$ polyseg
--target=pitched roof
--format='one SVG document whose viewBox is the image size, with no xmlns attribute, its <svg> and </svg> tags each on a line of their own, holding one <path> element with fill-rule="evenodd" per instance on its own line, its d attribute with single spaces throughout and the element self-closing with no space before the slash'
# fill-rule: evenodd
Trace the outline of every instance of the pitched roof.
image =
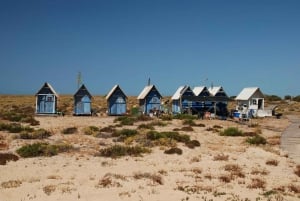
<svg viewBox="0 0 300 201">
<path fill-rule="evenodd" d="M 204 86 L 197 86 L 195 87 L 194 87 L 193 91 L 195 95 L 195 96 L 199 96 L 205 89 L 208 89 Z"/>
<path fill-rule="evenodd" d="M 162 95 L 158 92 L 158 91 L 154 85 L 147 85 L 142 91 L 137 98 L 138 99 L 145 99 L 145 98 L 149 93 L 152 89 L 156 89 L 160 96 Z"/>
<path fill-rule="evenodd" d="M 125 96 L 126 97 L 127 97 L 120 87 L 119 85 L 115 85 L 110 91 L 107 95 L 106 98 L 107 101 L 118 88 Z"/>
<path fill-rule="evenodd" d="M 186 86 L 180 86 L 176 91 L 174 94 L 171 98 L 173 100 L 178 100 L 180 98 L 181 92 L 184 88 Z"/>
<path fill-rule="evenodd" d="M 83 96 L 87 94 L 89 97 L 93 97 L 92 96 L 83 83 L 81 86 L 74 95 L 75 96 Z"/>
<path fill-rule="evenodd" d="M 247 87 L 249 88 L 244 88 L 235 99 L 238 100 L 246 100 L 250 99 L 251 96 L 257 92 L 261 93 L 262 97 L 263 95 L 259 88 L 257 87 Z"/>
<path fill-rule="evenodd" d="M 222 86 L 216 86 L 214 87 L 209 87 L 208 90 L 212 96 L 216 96 L 219 92 L 223 92 L 227 98 L 228 96 L 224 90 Z"/>
<path fill-rule="evenodd" d="M 36 94 L 36 95 L 41 94 L 46 94 L 41 92 L 44 90 L 46 90 L 52 92 L 52 94 L 54 94 L 57 98 L 58 96 L 58 95 L 52 86 L 47 82 L 44 83 L 44 84 Z"/>
<path fill-rule="evenodd" d="M 171 98 L 172 100 L 176 100 L 180 99 L 180 98 L 185 92 L 189 90 L 192 91 L 193 95 L 194 93 L 188 85 L 184 85 L 186 86 L 180 86 L 175 93 Z"/>
</svg>

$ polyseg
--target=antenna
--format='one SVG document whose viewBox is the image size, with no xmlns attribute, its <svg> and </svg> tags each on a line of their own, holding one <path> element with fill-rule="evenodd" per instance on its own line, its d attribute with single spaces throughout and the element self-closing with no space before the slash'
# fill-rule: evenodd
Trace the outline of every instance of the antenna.
<svg viewBox="0 0 300 201">
<path fill-rule="evenodd" d="M 77 78 L 77 82 L 78 90 L 82 84 L 82 77 L 81 72 L 78 72 Z"/>
<path fill-rule="evenodd" d="M 148 79 L 148 85 L 149 87 L 151 82 L 150 81 L 150 76 Z"/>
</svg>

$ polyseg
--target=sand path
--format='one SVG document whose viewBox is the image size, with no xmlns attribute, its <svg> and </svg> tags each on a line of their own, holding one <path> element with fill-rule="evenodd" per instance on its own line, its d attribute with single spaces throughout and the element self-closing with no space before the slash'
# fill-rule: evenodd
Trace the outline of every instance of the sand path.
<svg viewBox="0 0 300 201">
<path fill-rule="evenodd" d="M 291 123 L 289 127 L 283 132 L 281 139 L 281 147 L 283 150 L 288 152 L 289 157 L 293 159 L 296 163 L 300 164 L 300 117 L 298 116 L 293 116 L 292 115 L 288 116 L 288 120 L 289 119 Z"/>
</svg>

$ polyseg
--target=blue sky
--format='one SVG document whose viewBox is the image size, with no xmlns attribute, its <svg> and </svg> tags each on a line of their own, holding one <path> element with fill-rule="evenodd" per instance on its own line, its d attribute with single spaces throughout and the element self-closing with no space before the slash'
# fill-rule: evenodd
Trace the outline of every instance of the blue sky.
<svg viewBox="0 0 300 201">
<path fill-rule="evenodd" d="M 149 77 L 163 95 L 172 95 L 180 85 L 201 86 L 221 85 L 230 96 L 236 95 L 245 87 L 259 86 L 265 94 L 286 95 L 300 95 L 300 1 L 294 0 L 183 0 L 0 0 L 0 94 L 35 94 L 45 82 L 49 82 L 59 94 L 74 94 L 77 89 L 77 74 L 81 71 L 83 82 L 93 95 L 105 95 L 115 84 L 119 84 L 127 95 L 138 95 L 147 83 Z"/>
</svg>

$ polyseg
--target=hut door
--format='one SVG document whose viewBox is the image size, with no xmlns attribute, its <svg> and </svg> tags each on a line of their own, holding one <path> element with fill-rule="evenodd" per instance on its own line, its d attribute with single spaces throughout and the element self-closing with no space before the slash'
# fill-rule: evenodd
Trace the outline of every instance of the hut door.
<svg viewBox="0 0 300 201">
<path fill-rule="evenodd" d="M 89 114 L 91 111 L 91 102 L 89 97 L 88 96 L 84 96 L 82 99 L 82 108 L 83 106 L 82 110 L 83 108 L 83 113 L 85 114 Z"/>
<path fill-rule="evenodd" d="M 42 97 L 39 104 L 39 112 L 42 113 L 53 113 L 54 111 L 54 103 L 53 96 L 51 95 L 46 95 Z"/>
<path fill-rule="evenodd" d="M 125 100 L 124 101 L 123 97 L 118 97 L 117 102 L 117 113 L 120 114 L 125 114 L 126 113 L 126 109 Z"/>
</svg>

